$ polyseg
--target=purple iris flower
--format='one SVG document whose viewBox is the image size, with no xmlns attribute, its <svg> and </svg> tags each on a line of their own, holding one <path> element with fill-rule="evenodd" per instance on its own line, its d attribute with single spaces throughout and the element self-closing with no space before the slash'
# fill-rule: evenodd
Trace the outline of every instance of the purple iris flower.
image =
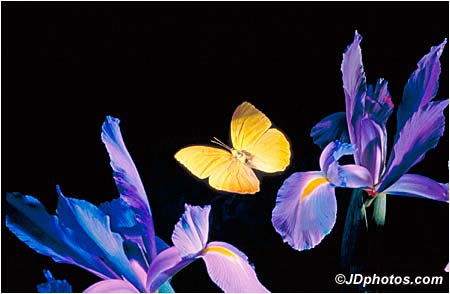
<svg viewBox="0 0 450 294">
<path fill-rule="evenodd" d="M 448 105 L 448 100 L 432 101 L 437 92 L 440 69 L 439 60 L 447 40 L 437 46 L 432 47 L 430 52 L 422 58 L 418 64 L 418 68 L 410 77 L 404 89 L 402 101 L 397 112 L 397 131 L 389 159 L 387 155 L 387 139 L 386 124 L 394 106 L 385 80 L 379 79 L 374 87 L 367 87 L 362 61 L 360 44 L 362 37 L 356 31 L 353 43 L 349 45 L 343 55 L 343 61 L 341 66 L 346 106 L 346 112 L 340 112 L 329 115 L 312 128 L 311 135 L 315 143 L 322 147 L 326 146 L 322 153 L 320 161 L 321 172 L 307 172 L 295 173 L 286 180 L 278 192 L 276 205 L 272 215 L 272 221 L 275 229 L 292 248 L 299 250 L 309 249 L 317 245 L 333 228 L 336 217 L 336 204 L 334 187 L 358 188 L 365 189 L 369 195 L 380 199 L 388 194 L 404 196 L 419 197 L 448 202 L 448 185 L 439 183 L 425 176 L 407 173 L 412 167 L 423 159 L 427 151 L 435 147 L 443 134 L 445 126 L 444 110 Z M 340 167 L 335 156 L 328 161 L 337 168 L 328 169 L 323 158 L 327 158 L 329 151 L 345 145 L 336 140 L 352 143 L 353 148 L 352 153 L 356 164 Z M 325 175 L 328 180 L 317 180 Z"/>
<path fill-rule="evenodd" d="M 259 281 L 253 267 L 249 264 L 247 256 L 235 247 L 230 244 L 223 242 L 208 242 L 210 205 L 203 208 L 196 206 L 185 205 L 185 212 L 175 227 L 172 237 L 173 246 L 160 253 L 156 258 L 150 267 L 147 278 L 147 289 L 151 292 L 156 291 L 163 283 L 169 279 L 179 271 L 197 259 L 203 259 L 210 277 L 220 288 L 226 292 L 254 292 L 258 293 L 265 292 L 269 292 Z"/>
<path fill-rule="evenodd" d="M 38 253 L 51 257 L 57 262 L 76 265 L 98 276 L 103 280 L 89 287 L 85 292 L 150 292 L 174 292 L 170 284 L 170 279 L 179 270 L 170 272 L 174 256 L 184 266 L 191 262 L 194 255 L 186 256 L 186 252 L 199 242 L 192 233 L 197 233 L 205 243 L 208 233 L 208 223 L 209 207 L 203 209 L 187 206 L 185 215 L 175 229 L 173 239 L 175 247 L 170 247 L 155 235 L 153 221 L 148 199 L 136 168 L 123 141 L 119 126 L 119 120 L 108 116 L 102 127 L 102 139 L 109 153 L 114 179 L 121 198 L 96 206 L 84 200 L 65 197 L 57 186 L 59 198 L 56 215 L 50 215 L 42 204 L 34 197 L 17 193 L 7 193 L 6 225 L 17 237 Z M 205 259 L 210 276 L 224 291 L 241 292 L 268 292 L 257 279 L 254 270 L 250 267 L 244 254 L 230 245 L 222 242 L 211 242 L 199 252 L 197 256 Z M 48 283 L 40 284 L 37 290 L 63 292 L 72 290 L 66 281 L 55 280 L 49 272 L 45 272 Z M 167 256 L 173 257 L 167 264 Z"/>
<path fill-rule="evenodd" d="M 371 174 L 363 167 L 352 164 L 340 166 L 338 161 L 342 156 L 353 154 L 356 150 L 354 145 L 337 141 L 328 144 L 320 156 L 320 171 L 297 172 L 287 178 L 278 192 L 275 208 L 272 213 L 272 222 L 275 229 L 291 247 L 297 250 L 310 249 L 317 245 L 331 230 L 335 224 L 337 208 L 335 193 L 335 187 L 346 187 L 355 188 L 360 187 L 371 181 Z"/>
</svg>

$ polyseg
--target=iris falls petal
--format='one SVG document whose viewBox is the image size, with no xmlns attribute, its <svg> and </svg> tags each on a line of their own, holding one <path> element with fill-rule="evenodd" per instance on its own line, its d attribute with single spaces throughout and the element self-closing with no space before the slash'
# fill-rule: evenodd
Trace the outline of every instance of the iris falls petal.
<svg viewBox="0 0 450 294">
<path fill-rule="evenodd" d="M 415 174 L 406 174 L 401 177 L 393 184 L 385 190 L 385 193 L 395 195 L 415 197 L 419 197 L 441 201 L 448 202 L 449 200 L 449 196 L 448 185 L 439 183 L 427 177 L 421 175 Z"/>
<path fill-rule="evenodd" d="M 209 276 L 224 292 L 241 293 L 264 293 L 269 292 L 259 281 L 253 268 L 249 263 L 246 255 L 230 244 L 223 242 L 211 242 L 203 251 L 201 255 L 205 262 Z"/>
<path fill-rule="evenodd" d="M 108 280 L 104 280 L 96 283 L 92 285 L 83 291 L 83 293 L 139 293 L 139 292 L 132 284 L 127 281 L 119 279 L 110 279 Z"/>
<path fill-rule="evenodd" d="M 324 237 L 329 233 L 335 224 L 337 207 L 334 188 L 330 184 L 321 172 L 299 172 L 291 175 L 283 184 L 278 193 L 275 207 L 272 213 L 272 223 L 275 229 L 290 246 L 297 250 L 303 250 L 312 248 L 319 244 Z"/>
</svg>

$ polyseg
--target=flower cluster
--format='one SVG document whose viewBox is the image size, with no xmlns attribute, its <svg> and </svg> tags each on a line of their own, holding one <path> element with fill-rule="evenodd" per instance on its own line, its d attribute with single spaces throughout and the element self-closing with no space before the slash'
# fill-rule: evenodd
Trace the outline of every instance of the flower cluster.
<svg viewBox="0 0 450 294">
<path fill-rule="evenodd" d="M 346 111 L 329 115 L 312 128 L 311 135 L 315 143 L 324 148 L 320 157 L 320 171 L 301 172 L 295 173 L 288 178 L 279 189 L 276 204 L 272 216 L 272 222 L 275 229 L 291 247 L 297 250 L 309 249 L 319 244 L 326 235 L 330 233 L 335 223 L 337 210 L 334 188 L 358 188 L 366 190 L 371 197 L 369 204 L 375 201 L 383 203 L 387 194 L 392 195 L 419 197 L 449 202 L 448 184 L 442 184 L 422 175 L 407 173 L 411 168 L 423 159 L 426 153 L 437 145 L 440 138 L 444 134 L 445 122 L 444 110 L 448 105 L 448 100 L 433 101 L 437 93 L 440 70 L 439 58 L 447 41 L 431 48 L 430 52 L 419 61 L 417 70 L 412 73 L 404 89 L 402 101 L 397 111 L 397 129 L 392 149 L 388 157 L 386 123 L 393 111 L 394 106 L 385 80 L 379 79 L 374 87 L 366 84 L 366 79 L 363 67 L 360 44 L 362 37 L 356 32 L 353 41 L 344 52 L 341 69 L 345 99 Z M 338 161 L 344 155 L 353 155 L 355 164 L 341 166 Z M 375 220 L 381 225 L 384 221 L 384 215 L 376 215 Z"/>
<path fill-rule="evenodd" d="M 335 188 L 349 188 L 366 192 L 367 200 L 360 208 L 368 207 L 373 201 L 378 208 L 374 220 L 381 225 L 385 220 L 386 195 L 420 197 L 445 202 L 449 200 L 448 184 L 443 184 L 421 175 L 408 173 L 411 168 L 423 159 L 427 152 L 436 147 L 444 132 L 445 124 L 444 111 L 448 105 L 448 100 L 435 100 L 441 68 L 439 59 L 446 44 L 446 40 L 429 51 L 419 62 L 404 88 L 402 100 L 397 110 L 397 127 L 392 148 L 388 150 L 386 125 L 394 109 L 387 81 L 379 79 L 374 86 L 366 84 L 360 45 L 362 38 L 356 31 L 353 41 L 344 52 L 341 67 L 346 110 L 329 115 L 312 128 L 311 135 L 315 143 L 323 149 L 319 161 L 320 170 L 294 173 L 287 178 L 279 190 L 272 218 L 273 227 L 291 247 L 297 250 L 311 249 L 319 244 L 335 225 L 337 210 Z M 259 280 L 246 255 L 231 244 L 218 241 L 208 242 L 210 206 L 201 207 L 185 204 L 185 211 L 173 230 L 171 247 L 156 235 L 149 201 L 136 167 L 123 141 L 118 119 L 108 116 L 102 127 L 101 138 L 109 154 L 113 175 L 120 197 L 97 206 L 87 201 L 65 196 L 57 185 L 58 203 L 55 215 L 48 213 L 40 201 L 31 196 L 15 192 L 6 194 L 6 226 L 22 241 L 38 253 L 51 257 L 56 262 L 76 265 L 98 276 L 101 280 L 87 288 L 84 292 L 174 292 L 170 282 L 174 275 L 197 259 L 204 260 L 210 279 L 226 292 L 269 292 Z M 44 292 L 71 292 L 72 288 L 67 281 L 55 280 L 49 271 L 43 271 L 48 282 L 38 285 L 38 290 Z M 341 164 L 340 159 L 347 155 L 353 156 L 354 164 Z M 256 108 L 247 103 L 241 107 L 257 112 Z M 284 170 L 291 156 L 286 157 L 280 170 Z M 256 185 L 252 191 L 259 191 L 259 182 L 254 174 Z M 224 162 L 233 157 L 223 151 Z M 201 165 L 201 175 L 210 165 Z M 240 184 L 232 188 L 238 190 L 242 188 Z M 240 164 L 246 168 L 247 159 Z M 270 129 L 268 118 L 265 130 Z M 240 174 L 236 171 L 237 184 Z M 258 162 L 253 158 L 254 168 Z M 272 130 L 280 138 L 285 138 Z"/>
<path fill-rule="evenodd" d="M 260 283 L 253 268 L 249 263 L 246 255 L 230 244 L 223 242 L 208 242 L 210 206 L 202 207 L 186 205 L 185 212 L 173 230 L 172 241 L 174 246 L 170 247 L 162 240 L 156 236 L 149 202 L 135 165 L 123 141 L 119 126 L 119 120 L 108 116 L 103 125 L 101 137 L 109 153 L 115 182 L 121 197 L 109 202 L 103 203 L 98 207 L 86 201 L 64 196 L 58 186 L 57 190 L 59 197 L 56 215 L 50 215 L 36 198 L 18 193 L 8 193 L 7 198 L 7 210 L 6 225 L 17 237 L 38 253 L 52 257 L 54 261 L 76 265 L 93 273 L 103 280 L 87 288 L 84 292 L 174 292 L 169 281 L 175 274 L 198 258 L 205 260 L 208 273 L 213 281 L 226 292 L 268 292 L 266 288 Z M 46 272 L 48 283 L 39 285 L 38 289 L 47 292 L 64 292 L 72 290 L 66 281 L 54 280 L 50 272 Z"/>
</svg>

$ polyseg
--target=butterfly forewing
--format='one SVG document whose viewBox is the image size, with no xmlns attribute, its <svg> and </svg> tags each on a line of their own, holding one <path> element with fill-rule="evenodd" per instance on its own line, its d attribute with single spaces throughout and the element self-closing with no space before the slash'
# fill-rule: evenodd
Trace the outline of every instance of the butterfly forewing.
<svg viewBox="0 0 450 294">
<path fill-rule="evenodd" d="M 230 131 L 233 148 L 240 150 L 243 150 L 251 146 L 269 129 L 271 125 L 271 121 L 260 111 L 251 104 L 247 102 L 243 102 L 234 112 L 232 118 Z"/>
<path fill-rule="evenodd" d="M 206 179 L 223 164 L 233 159 L 232 154 L 226 150 L 214 147 L 204 146 L 191 146 L 182 149 L 175 154 L 175 158 L 193 174 L 197 177 L 201 179 Z"/>
</svg>

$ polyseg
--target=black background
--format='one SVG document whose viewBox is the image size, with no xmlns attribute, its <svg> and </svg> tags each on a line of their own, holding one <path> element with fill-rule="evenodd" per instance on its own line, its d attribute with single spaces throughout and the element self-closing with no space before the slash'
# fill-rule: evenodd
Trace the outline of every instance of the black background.
<svg viewBox="0 0 450 294">
<path fill-rule="evenodd" d="M 168 242 L 175 224 L 182 213 L 184 202 L 196 205 L 212 204 L 210 240 L 230 242 L 248 255 L 264 285 L 273 292 L 336 292 L 353 290 L 334 283 L 334 277 L 338 273 L 341 236 L 350 192 L 345 190 L 337 190 L 338 214 L 334 230 L 313 250 L 297 252 L 284 243 L 272 227 L 270 219 L 278 188 L 293 171 L 318 170 L 319 149 L 309 137 L 310 128 L 327 114 L 345 110 L 340 69 L 343 49 L 352 41 L 355 28 L 363 35 L 363 59 L 368 82 L 373 83 L 380 77 L 388 79 L 394 104 L 398 105 L 404 85 L 419 59 L 448 35 L 448 3 L 206 3 L 22 3 L 2 2 L 2 205 L 6 191 L 18 191 L 35 196 L 53 213 L 56 206 L 55 184 L 60 184 L 65 195 L 84 199 L 97 204 L 117 197 L 105 149 L 100 139 L 100 128 L 106 114 L 120 118 L 124 139 L 140 173 L 150 198 L 157 234 Z M 227 140 L 231 115 L 237 105 L 247 100 L 260 109 L 291 139 L 293 154 L 292 163 L 282 175 L 263 177 L 260 193 L 253 196 L 235 196 L 216 192 L 190 176 L 173 158 L 175 152 L 186 145 L 207 143 L 213 136 Z M 448 291 L 448 275 L 442 270 L 449 260 L 448 204 L 431 201 L 390 196 L 388 200 L 383 256 L 377 257 L 382 268 L 377 274 L 414 275 L 444 275 L 444 286 L 383 286 L 383 291 Z M 42 269 L 51 269 L 56 278 L 68 280 L 79 293 L 99 278 L 74 266 L 54 263 L 50 258 L 39 255 L 20 242 L 5 227 L 2 212 L 2 292 L 34 292 L 36 284 L 44 281 Z M 199 260 L 173 278 L 173 287 L 180 292 L 220 291 L 209 278 L 203 263 Z M 412 170 L 442 182 L 448 182 L 448 130 L 437 148 Z M 438 98 L 448 98 L 448 47 L 440 58 L 443 64 Z M 395 128 L 395 114 L 388 125 L 391 138 Z"/>
</svg>

